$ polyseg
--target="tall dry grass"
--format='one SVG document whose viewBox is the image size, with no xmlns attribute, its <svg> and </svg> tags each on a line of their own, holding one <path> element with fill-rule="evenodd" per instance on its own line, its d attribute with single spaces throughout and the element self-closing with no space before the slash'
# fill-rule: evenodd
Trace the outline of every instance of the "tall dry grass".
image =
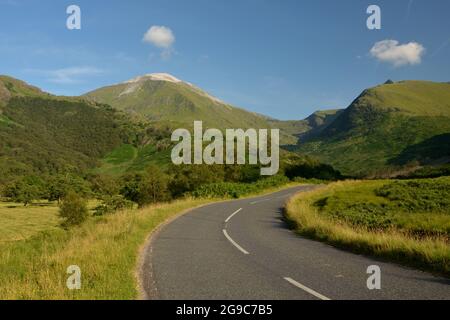
<svg viewBox="0 0 450 320">
<path fill-rule="evenodd" d="M 27 240 L 0 244 L 0 299 L 135 299 L 138 294 L 136 285 L 135 270 L 139 247 L 143 244 L 148 234 L 164 221 L 185 210 L 209 202 L 205 200 L 189 200 L 178 201 L 168 204 L 154 205 L 141 210 L 135 210 L 125 211 L 99 218 L 92 218 L 80 227 L 67 231 L 61 230 L 51 231 Z M 66 270 L 69 265 L 76 265 L 81 268 L 82 276 L 82 290 L 68 290 L 66 286 L 67 277 Z"/>
<path fill-rule="evenodd" d="M 380 257 L 414 267 L 450 276 L 450 245 L 445 237 L 427 237 L 417 238 L 395 229 L 372 231 L 364 228 L 352 226 L 321 214 L 313 204 L 318 197 L 324 194 L 332 194 L 338 189 L 355 187 L 365 182 L 349 181 L 334 183 L 319 189 L 299 194 L 288 201 L 286 208 L 285 215 L 299 234 L 331 244 L 357 253 Z"/>
</svg>

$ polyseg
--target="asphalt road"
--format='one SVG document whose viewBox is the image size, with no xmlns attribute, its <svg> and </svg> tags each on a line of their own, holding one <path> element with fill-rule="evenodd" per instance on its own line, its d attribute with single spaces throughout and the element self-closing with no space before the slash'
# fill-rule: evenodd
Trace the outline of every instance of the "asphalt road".
<svg viewBox="0 0 450 320">
<path fill-rule="evenodd" d="M 296 187 L 261 197 L 216 204 L 193 210 L 163 227 L 153 239 L 145 254 L 142 276 L 143 286 L 148 298 L 155 299 L 205 300 L 212 299 L 332 299 L 450 299 L 450 280 L 375 259 L 350 253 L 319 242 L 303 238 L 290 231 L 282 219 L 282 209 L 286 200 L 296 192 L 306 190 L 312 187 Z M 372 265 L 380 266 L 381 273 L 381 289 L 369 290 L 367 286 L 367 268 Z"/>
</svg>

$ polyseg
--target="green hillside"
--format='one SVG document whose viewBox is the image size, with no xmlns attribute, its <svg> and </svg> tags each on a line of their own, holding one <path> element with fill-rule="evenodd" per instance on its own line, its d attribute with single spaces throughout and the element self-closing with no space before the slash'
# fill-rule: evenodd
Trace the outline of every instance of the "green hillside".
<svg viewBox="0 0 450 320">
<path fill-rule="evenodd" d="M 283 127 L 269 123 L 269 118 L 226 105 L 195 87 L 183 82 L 157 81 L 146 79 L 137 82 L 137 96 L 130 94 L 123 100 L 119 93 L 120 101 L 141 101 L 127 108 L 121 103 L 112 108 L 105 103 L 113 103 L 114 99 L 92 99 L 91 94 L 86 97 L 62 97 L 54 96 L 14 78 L 0 76 L 0 166 L 0 185 L 13 177 L 29 175 L 50 175 L 69 172 L 77 174 L 93 173 L 119 175 L 128 172 L 141 171 L 151 164 L 166 168 L 170 163 L 170 137 L 173 130 L 182 127 L 190 128 L 195 120 L 203 120 L 207 125 L 222 128 L 267 128 L 276 127 L 282 129 L 281 138 L 282 143 L 296 143 L 296 138 L 283 131 Z M 127 84 L 98 89 L 99 95 L 112 96 L 111 92 L 117 92 L 125 88 Z M 146 113 L 148 107 L 145 101 L 151 101 L 150 113 Z M 141 115 L 135 110 L 142 110 Z"/>
<path fill-rule="evenodd" d="M 22 81 L 13 78 L 8 76 L 0 75 L 0 105 L 4 105 L 13 97 L 23 96 L 32 97 L 41 97 L 50 96 L 50 95 L 40 90 L 39 88 L 31 86 Z"/>
<path fill-rule="evenodd" d="M 2 94 L 2 106 L 0 110 L 0 182 L 4 182 L 13 177 L 32 174 L 49 174 L 73 172 L 80 173 L 97 165 L 100 158 L 123 143 L 134 139 L 134 129 L 132 124 L 119 112 L 107 106 L 89 103 L 77 98 L 66 98 L 52 96 L 22 82 L 8 77 L 0 77 L 0 90 Z"/>
<path fill-rule="evenodd" d="M 150 120 L 163 121 L 176 121 L 191 127 L 195 120 L 202 120 L 206 126 L 218 128 L 263 128 L 268 127 L 267 118 L 261 115 L 228 105 L 209 95 L 200 89 L 192 85 L 165 74 L 153 74 L 134 79 L 127 82 L 98 89 L 86 94 L 85 96 L 96 101 L 110 105 L 117 109 L 143 116 Z"/>
<path fill-rule="evenodd" d="M 428 81 L 401 81 L 394 83 L 381 85 L 369 90 L 358 99 L 359 105 L 368 105 L 388 111 L 393 110 L 409 115 L 420 116 L 450 116 L 450 87 L 449 83 L 440 83 Z"/>
<path fill-rule="evenodd" d="M 330 124 L 337 116 L 342 110 L 340 109 L 329 109 L 325 110 L 320 110 L 315 112 L 311 115 L 305 119 L 305 120 L 312 129 L 320 128 L 324 126 L 325 125 Z"/>
<path fill-rule="evenodd" d="M 450 84 L 421 81 L 404 81 L 396 83 L 382 85 L 365 91 L 343 112 L 317 136 L 306 142 L 299 145 L 297 151 L 316 156 L 321 160 L 331 164 L 347 174 L 363 175 L 397 165 L 402 165 L 415 160 L 425 163 L 450 156 L 449 146 L 450 120 Z"/>
<path fill-rule="evenodd" d="M 279 128 L 281 132 L 281 144 L 288 145 L 287 149 L 312 156 L 332 165 L 347 175 L 364 175 L 406 165 L 414 161 L 424 164 L 442 164 L 450 161 L 450 84 L 425 81 L 405 81 L 385 84 L 366 90 L 345 110 L 326 110 L 316 112 L 304 120 L 292 121 L 281 121 L 233 107 L 222 102 L 196 87 L 166 74 L 153 74 L 136 78 L 124 83 L 96 90 L 82 97 L 60 97 L 51 95 L 21 81 L 7 76 L 0 76 L 0 180 L 13 176 L 67 172 L 92 172 L 114 174 L 143 170 L 149 163 L 165 167 L 170 161 L 170 134 L 176 128 L 185 127 L 190 129 L 195 119 L 204 121 L 205 127 L 230 128 Z"/>
<path fill-rule="evenodd" d="M 169 148 L 159 150 L 154 145 L 150 144 L 138 147 L 130 144 L 123 144 L 105 156 L 101 161 L 99 167 L 94 170 L 95 173 L 113 175 L 120 175 L 129 172 L 136 172 L 143 171 L 150 165 L 156 165 L 161 168 L 167 168 L 171 161 L 171 153 Z"/>
</svg>

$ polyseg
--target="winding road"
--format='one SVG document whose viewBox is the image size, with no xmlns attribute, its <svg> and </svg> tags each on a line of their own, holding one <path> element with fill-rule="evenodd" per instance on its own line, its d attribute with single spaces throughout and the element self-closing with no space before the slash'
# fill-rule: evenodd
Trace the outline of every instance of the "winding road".
<svg viewBox="0 0 450 320">
<path fill-rule="evenodd" d="M 250 300 L 281 299 L 319 299 L 323 300 L 348 299 L 450 299 L 450 280 L 375 259 L 350 253 L 319 242 L 303 238 L 290 231 L 282 218 L 282 209 L 287 199 L 296 193 L 311 189 L 314 186 L 300 186 L 260 197 L 213 204 L 193 210 L 179 217 L 162 228 L 153 238 L 145 253 L 141 277 L 143 288 L 148 299 L 204 300 L 217 299 Z M 381 289 L 369 290 L 367 286 L 367 268 L 373 264 L 381 268 Z"/>
</svg>

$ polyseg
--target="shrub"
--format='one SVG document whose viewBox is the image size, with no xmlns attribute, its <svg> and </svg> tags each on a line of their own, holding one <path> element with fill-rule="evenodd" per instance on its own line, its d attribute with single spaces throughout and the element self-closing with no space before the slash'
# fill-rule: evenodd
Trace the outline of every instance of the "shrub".
<svg viewBox="0 0 450 320">
<path fill-rule="evenodd" d="M 121 195 L 116 195 L 114 196 L 107 196 L 103 198 L 103 201 L 101 205 L 97 206 L 94 210 L 94 214 L 95 216 L 99 216 L 111 213 L 113 213 L 119 210 L 132 209 L 134 205 L 134 203 L 133 202 L 126 199 Z"/>
<path fill-rule="evenodd" d="M 255 193 L 265 189 L 273 187 L 277 187 L 288 183 L 289 179 L 284 176 L 279 175 L 275 176 L 261 179 L 254 183 L 241 183 L 223 182 L 211 184 L 204 185 L 198 188 L 190 194 L 194 197 L 201 198 L 212 198 L 219 197 L 223 198 L 225 197 L 236 198 L 253 193 Z"/>
<path fill-rule="evenodd" d="M 375 191 L 376 195 L 388 199 L 392 204 L 394 206 L 400 209 L 411 212 L 418 211 L 423 211 L 430 212 L 435 211 L 448 212 L 450 205 L 450 179 L 446 178 L 439 178 L 432 180 L 420 180 L 398 181 L 387 184 Z"/>
<path fill-rule="evenodd" d="M 173 166 L 169 169 L 172 176 L 169 186 L 170 191 L 173 197 L 178 197 L 187 192 L 193 191 L 200 186 L 224 181 L 224 170 L 223 166 L 213 165 L 181 165 L 179 166 Z"/>
<path fill-rule="evenodd" d="M 64 199 L 61 205 L 60 204 L 59 216 L 64 219 L 62 226 L 66 228 L 82 224 L 87 218 L 88 216 L 88 210 L 86 201 L 75 193 L 73 192 L 69 192 Z"/>
<path fill-rule="evenodd" d="M 291 179 L 298 177 L 306 178 L 308 179 L 315 178 L 323 180 L 337 180 L 342 178 L 340 172 L 333 169 L 330 165 L 322 164 L 311 164 L 306 163 L 302 164 L 298 164 L 290 166 L 285 169 L 285 175 Z"/>
<path fill-rule="evenodd" d="M 315 184 L 325 184 L 330 182 L 328 180 L 324 180 L 313 178 L 308 179 L 306 178 L 301 177 L 297 177 L 293 179 L 293 181 L 298 183 Z"/>
</svg>

